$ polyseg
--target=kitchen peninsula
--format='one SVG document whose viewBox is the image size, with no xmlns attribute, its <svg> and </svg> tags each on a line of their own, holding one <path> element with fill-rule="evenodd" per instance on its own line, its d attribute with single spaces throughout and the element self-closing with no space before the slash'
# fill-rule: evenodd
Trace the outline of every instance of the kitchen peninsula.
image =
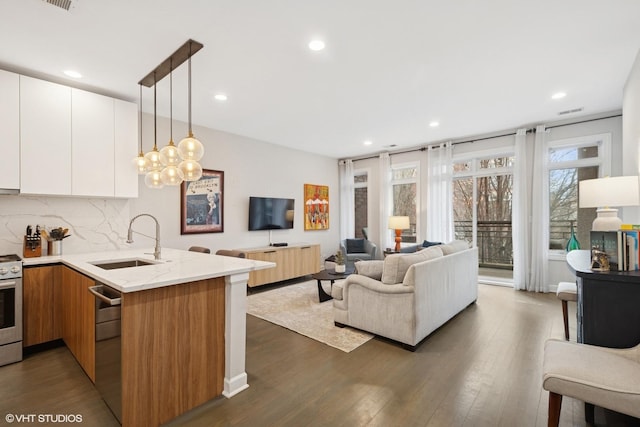
<svg viewBox="0 0 640 427">
<path fill-rule="evenodd" d="M 53 265 L 62 269 L 59 275 L 61 282 L 59 287 L 64 305 L 62 319 L 63 339 L 90 378 L 95 381 L 95 347 L 74 352 L 73 341 L 77 339 L 77 326 L 93 321 L 95 306 L 87 287 L 99 283 L 121 292 L 121 324 L 122 426 L 159 425 L 220 395 L 231 397 L 248 387 L 245 365 L 246 318 L 246 286 L 250 271 L 275 267 L 274 263 L 220 256 L 163 248 L 162 259 L 156 261 L 149 250 L 130 250 L 89 253 L 24 259 L 26 269 Z M 121 268 L 105 269 L 103 264 L 121 262 Z M 135 260 L 143 261 L 144 265 L 123 267 Z M 65 323 L 75 331 L 64 336 Z M 89 334 L 95 334 L 92 323 L 85 331 Z M 94 336 L 79 338 L 92 343 Z"/>
</svg>

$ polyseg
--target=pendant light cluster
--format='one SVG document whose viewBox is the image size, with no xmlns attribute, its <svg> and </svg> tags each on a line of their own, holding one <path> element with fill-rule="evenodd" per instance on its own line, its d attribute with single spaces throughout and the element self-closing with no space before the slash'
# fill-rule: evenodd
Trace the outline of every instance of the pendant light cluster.
<svg viewBox="0 0 640 427">
<path fill-rule="evenodd" d="M 191 100 L 191 56 L 201 49 L 204 45 L 189 39 L 184 45 L 148 75 L 139 82 L 140 86 L 140 153 L 134 160 L 138 173 L 145 176 L 145 184 L 150 188 L 160 189 L 165 185 L 178 185 L 185 181 L 198 181 L 202 175 L 202 168 L 198 161 L 202 158 L 204 151 L 202 143 L 195 138 L 192 131 Z M 173 96 L 172 71 L 186 60 L 188 60 L 188 121 L 189 129 L 188 136 L 181 140 L 177 147 L 173 141 L 173 133 L 172 100 Z M 168 74 L 170 75 L 170 138 L 168 144 L 159 151 L 157 146 L 156 84 Z M 154 87 L 154 148 L 145 155 L 142 150 L 142 85 Z"/>
</svg>

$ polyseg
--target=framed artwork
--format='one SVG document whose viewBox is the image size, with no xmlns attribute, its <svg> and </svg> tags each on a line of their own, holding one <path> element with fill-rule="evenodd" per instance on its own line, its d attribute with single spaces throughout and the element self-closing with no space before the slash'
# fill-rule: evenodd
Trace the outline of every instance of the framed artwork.
<svg viewBox="0 0 640 427">
<path fill-rule="evenodd" d="M 186 181 L 181 184 L 181 234 L 212 233 L 219 232 L 223 232 L 223 205 L 224 183 L 224 172 L 204 169 L 202 177 L 197 181 Z"/>
<path fill-rule="evenodd" d="M 305 220 L 305 230 L 325 230 L 329 229 L 329 187 L 327 186 L 310 184 L 304 184 L 304 200 L 305 208 L 304 214 Z"/>
</svg>

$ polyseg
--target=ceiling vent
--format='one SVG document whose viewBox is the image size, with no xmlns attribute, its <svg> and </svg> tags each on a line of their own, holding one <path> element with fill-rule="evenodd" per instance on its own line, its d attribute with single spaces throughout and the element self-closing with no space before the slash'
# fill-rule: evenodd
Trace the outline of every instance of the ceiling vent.
<svg viewBox="0 0 640 427">
<path fill-rule="evenodd" d="M 43 0 L 44 2 L 63 9 L 67 11 L 71 9 L 73 1 L 71 0 Z"/>
<path fill-rule="evenodd" d="M 569 110 L 562 111 L 557 114 L 559 115 L 564 115 L 576 113 L 581 112 L 583 111 L 583 107 L 580 107 L 582 108 L 578 108 Z"/>
</svg>

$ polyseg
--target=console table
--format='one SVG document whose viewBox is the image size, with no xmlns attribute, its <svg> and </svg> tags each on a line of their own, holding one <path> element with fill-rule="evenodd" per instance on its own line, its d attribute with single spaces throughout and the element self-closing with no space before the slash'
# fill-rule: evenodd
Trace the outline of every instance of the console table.
<svg viewBox="0 0 640 427">
<path fill-rule="evenodd" d="M 632 347 L 640 343 L 640 271 L 624 272 L 604 272 L 590 271 L 590 250 L 579 250 L 567 253 L 567 262 L 576 275 L 578 294 L 577 310 L 578 342 L 582 343 L 614 348 L 625 348 Z"/>
<path fill-rule="evenodd" d="M 249 274 L 248 286 L 253 287 L 317 273 L 320 269 L 320 245 L 316 244 L 297 243 L 286 246 L 271 246 L 255 248 L 236 249 L 246 254 L 246 258 L 254 260 L 274 262 L 277 266 L 268 270 L 252 271 Z"/>
</svg>

